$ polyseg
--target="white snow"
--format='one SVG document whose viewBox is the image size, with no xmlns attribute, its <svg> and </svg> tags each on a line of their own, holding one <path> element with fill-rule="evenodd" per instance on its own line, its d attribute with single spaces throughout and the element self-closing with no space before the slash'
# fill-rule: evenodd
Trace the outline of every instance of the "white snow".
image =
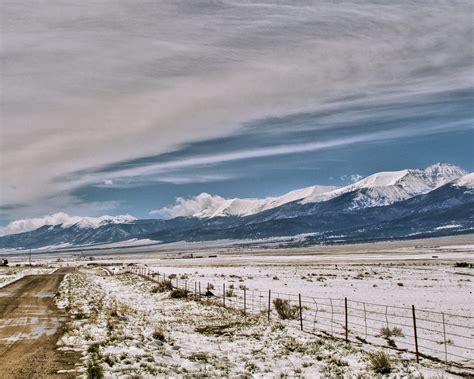
<svg viewBox="0 0 474 379">
<path fill-rule="evenodd" d="M 326 201 L 347 193 L 360 190 L 365 190 L 359 193 L 354 201 L 354 207 L 363 207 L 382 206 L 389 205 L 395 202 L 408 199 L 414 196 L 426 193 L 441 186 L 459 178 L 466 174 L 464 170 L 454 165 L 438 163 L 423 170 L 417 169 L 409 169 L 398 171 L 376 173 L 350 185 L 326 193 L 309 196 L 302 200 L 302 203 L 309 203 Z"/>
<path fill-rule="evenodd" d="M 309 196 L 314 196 L 334 190 L 337 187 L 325 186 L 316 186 L 318 185 L 292 191 L 278 197 L 270 197 L 261 199 L 255 198 L 239 198 L 227 199 L 217 195 L 212 195 L 205 193 L 186 199 L 181 197 L 176 199 L 175 205 L 150 212 L 150 214 L 154 214 L 165 215 L 169 217 L 186 217 L 209 218 L 223 216 L 246 216 L 254 214 L 280 206 L 284 204 L 302 199 Z"/>
</svg>

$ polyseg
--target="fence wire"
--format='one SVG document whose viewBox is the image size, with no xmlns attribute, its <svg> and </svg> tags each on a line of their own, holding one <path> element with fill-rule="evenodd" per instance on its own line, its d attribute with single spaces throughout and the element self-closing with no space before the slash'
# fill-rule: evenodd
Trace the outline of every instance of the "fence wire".
<svg viewBox="0 0 474 379">
<path fill-rule="evenodd" d="M 278 319 L 309 333 L 322 333 L 351 342 L 371 344 L 413 353 L 417 360 L 421 357 L 443 362 L 450 365 L 474 370 L 474 317 L 466 315 L 459 315 L 422 309 L 365 302 L 344 298 L 326 298 L 278 292 L 249 289 L 243 284 L 236 287 L 232 284 L 193 281 L 173 276 L 169 278 L 164 274 L 145 267 L 131 266 L 130 271 L 159 282 L 167 279 L 171 281 L 173 288 L 187 291 L 189 295 L 198 300 L 205 300 L 241 310 L 245 314 L 263 315 L 269 319 Z M 275 299 L 280 299 L 290 314 L 283 315 L 275 304 Z"/>
</svg>

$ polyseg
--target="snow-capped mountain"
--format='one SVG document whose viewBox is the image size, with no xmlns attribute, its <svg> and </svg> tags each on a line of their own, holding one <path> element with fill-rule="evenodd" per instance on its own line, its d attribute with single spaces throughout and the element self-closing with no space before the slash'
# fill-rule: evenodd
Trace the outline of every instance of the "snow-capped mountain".
<svg viewBox="0 0 474 379">
<path fill-rule="evenodd" d="M 91 217 L 71 216 L 63 212 L 59 212 L 54 214 L 42 217 L 16 220 L 10 223 L 5 227 L 0 227 L 0 236 L 5 235 L 26 232 L 34 230 L 46 225 L 51 227 L 59 225 L 63 228 L 67 228 L 75 225 L 80 228 L 86 229 L 91 228 L 95 229 L 107 224 L 119 224 L 128 223 L 136 220 L 136 218 L 130 215 L 124 215 L 112 216 L 106 215 L 98 217 Z"/>
<path fill-rule="evenodd" d="M 188 199 L 178 198 L 175 205 L 163 208 L 158 211 L 152 211 L 151 214 L 160 214 L 165 215 L 171 218 L 178 217 L 213 218 L 217 217 L 234 216 L 244 217 L 278 207 L 284 204 L 304 199 L 311 196 L 317 196 L 332 191 L 338 187 L 326 186 L 318 186 L 316 185 L 292 191 L 278 197 L 270 197 L 261 199 L 255 198 L 241 198 L 227 199 L 217 195 L 212 195 L 204 193 Z"/>
<path fill-rule="evenodd" d="M 288 203 L 297 202 L 304 204 L 324 202 L 348 193 L 356 193 L 350 206 L 355 208 L 379 206 L 384 206 L 416 196 L 430 191 L 465 175 L 466 171 L 459 167 L 443 163 L 439 163 L 423 169 L 407 169 L 399 171 L 376 173 L 349 185 L 340 188 L 327 186 L 313 186 L 295 190 L 278 197 L 270 197 L 262 199 L 244 198 L 227 199 L 220 196 L 204 193 L 188 199 L 178 198 L 175 205 L 151 212 L 152 215 L 156 214 L 163 215 L 170 218 L 181 217 L 210 218 L 232 216 L 245 217 L 276 208 Z"/>
<path fill-rule="evenodd" d="M 94 218 L 75 217 L 60 213 L 42 218 L 16 221 L 3 228 L 4 236 L 0 238 L 0 248 L 38 248 L 46 246 L 88 246 L 98 244 L 107 244 L 134 239 L 166 242 L 187 241 L 203 241 L 223 239 L 254 239 L 306 235 L 304 243 L 369 241 L 387 239 L 436 236 L 474 232 L 474 173 L 467 173 L 459 167 L 445 164 L 437 164 L 422 170 L 407 170 L 377 173 L 348 186 L 337 189 L 314 186 L 290 192 L 280 197 L 261 199 L 229 199 L 203 194 L 191 199 L 185 200 L 170 208 L 177 217 L 170 219 L 137 220 L 131 216 L 106 216 Z"/>
<path fill-rule="evenodd" d="M 376 173 L 352 184 L 332 191 L 321 194 L 315 194 L 304 198 L 301 202 L 302 204 L 327 201 L 347 193 L 358 192 L 353 200 L 353 207 L 362 207 L 385 206 L 422 194 L 427 193 L 443 185 L 459 178 L 468 173 L 461 168 L 450 164 L 439 163 L 421 170 L 419 169 L 407 169 L 399 171 Z"/>
</svg>

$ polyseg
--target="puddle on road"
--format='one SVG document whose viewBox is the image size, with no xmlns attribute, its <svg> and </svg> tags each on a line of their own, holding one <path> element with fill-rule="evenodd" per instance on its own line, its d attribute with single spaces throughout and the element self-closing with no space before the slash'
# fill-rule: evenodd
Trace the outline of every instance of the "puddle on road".
<svg viewBox="0 0 474 379">
<path fill-rule="evenodd" d="M 60 325 L 67 317 L 50 317 L 42 315 L 40 316 L 8 318 L 0 320 L 0 343 L 5 342 L 10 343 L 18 340 L 35 339 L 44 336 L 50 336 L 56 333 Z"/>
</svg>

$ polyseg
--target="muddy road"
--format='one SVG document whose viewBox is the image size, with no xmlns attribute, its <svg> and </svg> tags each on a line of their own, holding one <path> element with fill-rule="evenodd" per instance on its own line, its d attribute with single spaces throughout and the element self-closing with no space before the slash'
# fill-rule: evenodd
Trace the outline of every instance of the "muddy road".
<svg viewBox="0 0 474 379">
<path fill-rule="evenodd" d="M 75 377 L 74 373 L 67 373 L 58 374 L 58 370 L 69 370 L 73 369 L 80 356 L 74 352 L 65 352 L 57 350 L 56 344 L 61 335 L 61 328 L 66 316 L 56 308 L 53 298 L 65 274 L 72 269 L 65 268 L 46 275 L 33 275 L 27 276 L 5 287 L 0 289 L 0 378 L 39 378 L 62 377 Z"/>
</svg>

